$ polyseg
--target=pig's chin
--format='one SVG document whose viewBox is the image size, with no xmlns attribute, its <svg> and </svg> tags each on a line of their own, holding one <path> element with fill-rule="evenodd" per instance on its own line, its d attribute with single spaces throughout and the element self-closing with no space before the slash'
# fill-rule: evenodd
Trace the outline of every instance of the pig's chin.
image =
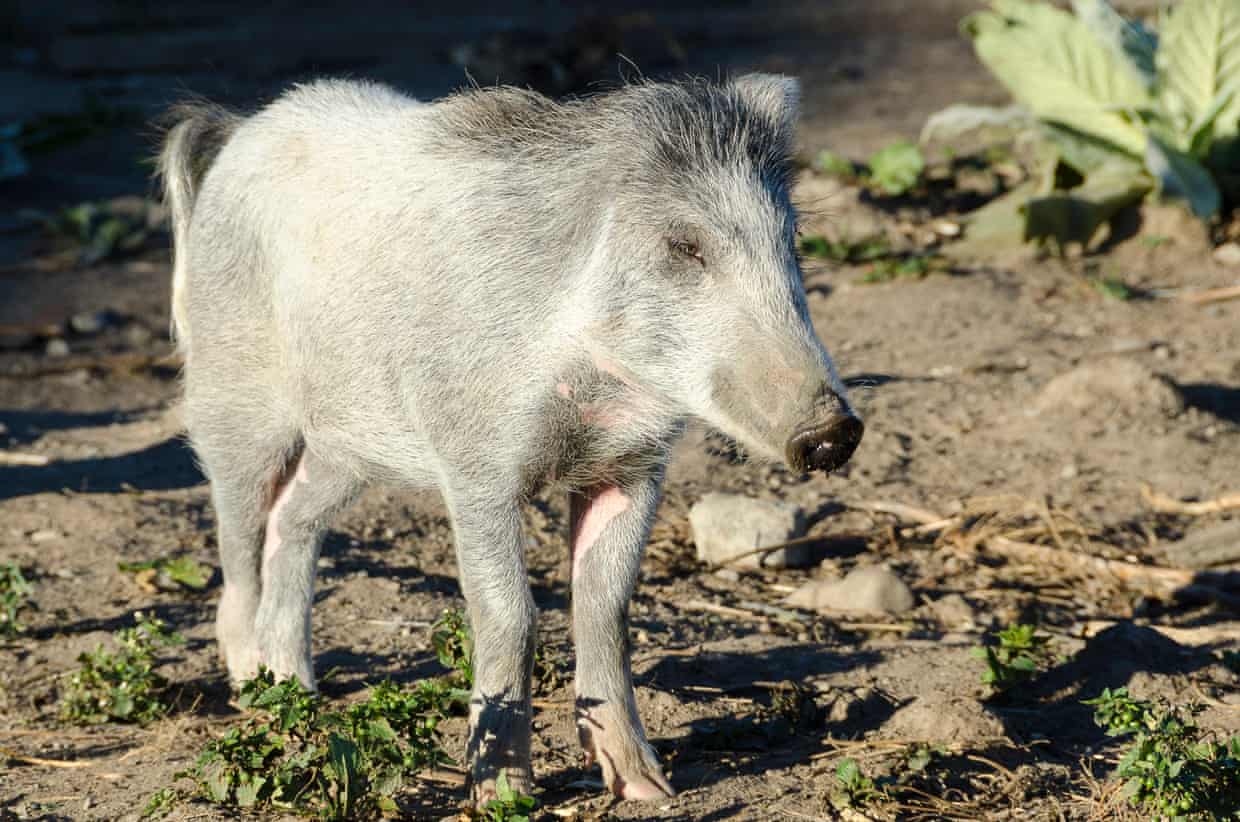
<svg viewBox="0 0 1240 822">
<path fill-rule="evenodd" d="M 786 464 L 786 460 L 782 447 L 768 442 L 737 426 L 707 421 L 717 433 L 731 442 L 744 462 L 759 464 L 765 463 Z"/>
</svg>

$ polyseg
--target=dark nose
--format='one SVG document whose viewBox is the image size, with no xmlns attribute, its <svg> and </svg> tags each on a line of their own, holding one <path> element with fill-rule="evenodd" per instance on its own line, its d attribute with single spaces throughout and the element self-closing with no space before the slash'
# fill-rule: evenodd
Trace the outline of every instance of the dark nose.
<svg viewBox="0 0 1240 822">
<path fill-rule="evenodd" d="M 831 471 L 843 466 L 853 454 L 861 440 L 864 432 L 864 426 L 860 419 L 850 414 L 843 414 L 830 418 L 826 423 L 814 425 L 795 434 L 789 440 L 786 447 L 787 461 L 792 468 L 801 472 L 818 470 Z"/>
</svg>

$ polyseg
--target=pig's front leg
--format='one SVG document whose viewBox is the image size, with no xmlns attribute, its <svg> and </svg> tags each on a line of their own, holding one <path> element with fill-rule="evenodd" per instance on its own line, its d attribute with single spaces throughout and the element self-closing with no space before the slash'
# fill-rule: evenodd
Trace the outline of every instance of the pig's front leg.
<svg viewBox="0 0 1240 822">
<path fill-rule="evenodd" d="M 662 473 L 629 487 L 603 484 L 571 494 L 571 531 L 573 626 L 576 651 L 576 719 L 579 737 L 589 761 L 600 763 L 608 789 L 626 799 L 651 799 L 675 795 L 646 739 L 636 707 L 629 660 L 628 605 L 638 574 L 640 561 L 659 498 Z"/>
<path fill-rule="evenodd" d="M 512 789 L 529 794 L 531 786 L 530 757 L 530 682 L 533 660 L 536 613 L 526 574 L 519 509 L 515 500 L 501 504 L 447 493 L 445 497 L 451 510 L 456 542 L 460 582 L 467 604 L 474 645 L 473 656 L 474 684 L 470 702 L 470 724 L 467 759 L 471 797 L 479 806 L 496 797 L 496 781 L 502 771 Z"/>
</svg>

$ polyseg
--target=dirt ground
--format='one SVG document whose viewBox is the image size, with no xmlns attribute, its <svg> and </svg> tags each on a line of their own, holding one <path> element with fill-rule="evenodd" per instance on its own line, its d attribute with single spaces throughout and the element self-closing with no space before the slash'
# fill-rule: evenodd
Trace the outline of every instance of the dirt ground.
<svg viewBox="0 0 1240 822">
<path fill-rule="evenodd" d="M 1205 230 L 1173 208 L 1146 208 L 1100 253 L 1066 260 L 1025 255 L 966 264 L 921 279 L 862 285 L 863 266 L 809 263 L 806 277 L 815 325 L 853 388 L 868 434 L 846 472 L 801 478 L 777 467 L 737 462 L 696 427 L 678 448 L 632 612 L 634 666 L 642 716 L 679 796 L 657 804 L 614 803 L 603 794 L 598 770 L 584 767 L 572 722 L 566 499 L 543 495 L 528 508 L 529 576 L 541 611 L 539 639 L 558 667 L 535 694 L 535 771 L 542 818 L 708 820 L 830 819 L 836 764 L 853 756 L 869 776 L 901 775 L 909 747 L 923 742 L 941 751 L 899 796 L 851 818 L 960 819 L 1107 819 L 1120 813 L 1108 778 L 1120 746 L 1094 726 L 1080 700 L 1122 685 L 1141 697 L 1204 704 L 1200 724 L 1225 734 L 1240 732 L 1240 676 L 1219 662 L 1219 651 L 1240 647 L 1237 598 L 1218 595 L 1220 567 L 1170 585 L 1005 553 L 1003 539 L 1046 546 L 1051 556 L 1093 556 L 1123 567 L 1176 565 L 1176 546 L 1227 518 L 1156 512 L 1141 495 L 1142 484 L 1176 499 L 1210 499 L 1240 488 L 1240 301 L 1194 305 L 1176 294 L 1236 283 L 1240 270 L 1216 259 Z M 176 364 L 167 336 L 169 267 L 165 236 L 124 258 L 83 267 L 33 234 L 5 229 L 0 306 L 0 454 L 22 454 L 47 464 L 0 465 L 0 561 L 17 561 L 33 580 L 38 610 L 22 613 L 28 632 L 0 644 L 0 819 L 127 820 L 213 737 L 237 720 L 211 631 L 219 573 L 204 593 L 147 591 L 116 564 L 184 553 L 217 567 L 207 487 L 180 435 Z M 788 18 L 833 36 L 689 36 L 692 70 L 759 66 L 803 76 L 806 99 L 800 139 L 807 155 L 825 146 L 857 158 L 897 137 L 914 138 L 925 115 L 953 101 L 1002 100 L 954 28 L 973 2 L 787 5 Z M 314 623 L 317 671 L 338 670 L 322 687 L 333 701 L 357 698 L 368 681 L 408 682 L 444 673 L 430 649 L 430 624 L 444 608 L 461 605 L 446 511 L 435 495 L 375 488 L 334 525 L 322 555 Z M 174 684 L 177 710 L 153 725 L 76 728 L 56 719 L 56 691 L 78 656 L 130 622 L 136 609 L 160 614 L 189 639 L 162 670 Z M 696 561 L 686 513 L 704 493 L 721 490 L 794 503 L 805 511 L 820 563 L 800 570 L 716 570 Z M 907 236 L 939 219 L 923 203 L 882 201 L 810 172 L 799 185 L 806 234 Z M 901 615 L 805 612 L 780 605 L 798 585 L 884 564 L 912 588 L 918 605 Z M 971 650 L 991 631 L 1017 621 L 1035 622 L 1055 639 L 1056 664 L 1004 699 L 991 699 Z M 129 132 L 99 136 L 0 190 L 8 227 L 19 209 L 52 197 L 42 179 L 88 172 L 96 155 L 135 145 Z M 466 796 L 449 774 L 400 797 L 411 818 L 451 818 Z M 1110 300 L 1089 284 L 1095 275 L 1122 279 L 1136 297 Z M 63 331 L 75 313 L 108 312 L 98 332 Z M 187 803 L 171 819 L 233 818 L 206 805 Z M 444 725 L 448 753 L 463 755 L 464 719 Z M 143 195 L 142 179 L 121 176 L 108 194 Z M 725 8 L 726 32 L 744 31 L 747 11 Z M 919 531 L 919 512 L 959 521 Z M 61 204 L 84 189 L 60 182 Z"/>
</svg>

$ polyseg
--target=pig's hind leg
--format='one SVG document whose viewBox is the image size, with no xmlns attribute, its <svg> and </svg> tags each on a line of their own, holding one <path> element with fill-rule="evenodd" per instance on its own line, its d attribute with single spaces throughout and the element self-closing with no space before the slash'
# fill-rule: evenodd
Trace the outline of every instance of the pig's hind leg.
<svg viewBox="0 0 1240 822">
<path fill-rule="evenodd" d="M 602 484 L 571 494 L 571 527 L 573 626 L 576 654 L 576 718 L 579 737 L 589 760 L 600 764 L 608 789 L 625 799 L 651 799 L 675 795 L 646 739 L 637 710 L 631 679 L 628 628 L 628 607 L 639 570 L 640 561 L 660 494 L 661 475 L 629 488 Z"/>
<path fill-rule="evenodd" d="M 311 617 L 317 561 L 323 537 L 332 519 L 355 498 L 363 486 L 362 480 L 348 471 L 326 463 L 309 450 L 303 449 L 285 468 L 266 516 L 261 567 L 261 600 L 253 623 L 261 661 L 277 678 L 295 676 L 308 688 L 315 688 L 311 649 Z"/>
<path fill-rule="evenodd" d="M 217 539 L 223 585 L 216 618 L 216 632 L 220 651 L 234 685 L 254 675 L 262 660 L 254 623 L 262 595 L 261 566 L 268 512 L 280 478 L 296 447 L 296 434 L 253 424 L 253 414 L 248 425 L 238 425 L 233 413 L 215 414 L 215 405 L 207 402 L 193 389 L 193 371 L 186 403 L 186 418 L 195 452 L 210 482 L 212 502 L 217 524 Z"/>
</svg>

